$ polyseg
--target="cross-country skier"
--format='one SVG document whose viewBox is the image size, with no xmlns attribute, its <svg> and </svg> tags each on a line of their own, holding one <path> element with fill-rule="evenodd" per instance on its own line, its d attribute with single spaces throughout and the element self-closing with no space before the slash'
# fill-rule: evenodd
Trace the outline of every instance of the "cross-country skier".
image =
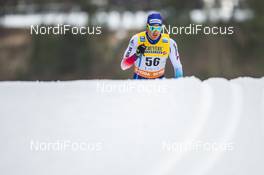
<svg viewBox="0 0 264 175">
<path fill-rule="evenodd" d="M 121 62 L 121 66 L 122 70 L 126 70 L 134 65 L 134 79 L 155 79 L 164 77 L 166 61 L 169 56 L 174 69 L 175 79 L 183 76 L 182 64 L 181 64 L 177 45 L 175 41 L 170 38 L 168 34 L 162 33 L 162 27 L 163 23 L 161 14 L 157 12 L 153 12 L 148 15 L 147 22 L 147 27 L 146 31 L 141 32 L 137 34 L 132 37 Z"/>
</svg>

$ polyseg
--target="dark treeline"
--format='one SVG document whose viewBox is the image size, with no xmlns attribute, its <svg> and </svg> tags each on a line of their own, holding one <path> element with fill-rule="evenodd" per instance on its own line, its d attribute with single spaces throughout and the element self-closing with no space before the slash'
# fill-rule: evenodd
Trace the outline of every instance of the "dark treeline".
<svg viewBox="0 0 264 175">
<path fill-rule="evenodd" d="M 101 35 L 74 35 L 70 34 L 62 35 L 30 35 L 28 28 L 24 29 L 7 28 L 2 26 L 0 29 L 0 80 L 61 80 L 105 78 L 110 79 L 119 79 L 130 78 L 132 70 L 124 72 L 120 69 L 120 60 L 131 36 L 139 31 L 131 30 L 127 31 L 111 30 L 102 23 L 103 31 Z M 247 76 L 260 77 L 264 75 L 264 61 L 263 57 L 264 51 L 264 22 L 263 1 L 259 0 L 242 0 L 236 8 L 250 9 L 255 16 L 251 19 L 239 22 L 232 18 L 228 21 L 221 21 L 213 22 L 207 21 L 202 25 L 223 27 L 230 26 L 234 26 L 234 34 L 222 36 L 218 35 L 172 35 L 171 37 L 177 41 L 186 76 L 196 76 L 202 79 L 214 76 L 220 77 L 233 78 L 240 76 Z M 55 1 L 51 0 L 16 0 L 6 1 L 0 0 L 0 17 L 9 14 L 34 13 L 53 11 L 62 12 L 81 11 L 89 13 L 89 25 L 96 25 L 96 21 L 93 19 L 96 12 L 101 11 L 110 12 L 114 10 L 122 13 L 126 11 L 134 12 L 138 11 L 159 10 L 165 15 L 165 25 L 187 26 L 192 22 L 189 15 L 191 10 L 196 9 L 204 9 L 205 5 L 202 0 L 184 0 L 186 1 L 174 0 L 155 1 L 153 0 L 129 0 L 125 1 L 121 0 L 100 0 L 96 1 L 78 0 L 59 0 Z M 167 69 L 167 77 L 172 77 L 172 69 L 168 60 Z M 220 6 L 220 0 L 214 5 L 216 7 Z M 31 11 L 28 11 L 26 7 L 31 5 Z M 123 35 L 126 37 L 119 37 Z"/>
</svg>

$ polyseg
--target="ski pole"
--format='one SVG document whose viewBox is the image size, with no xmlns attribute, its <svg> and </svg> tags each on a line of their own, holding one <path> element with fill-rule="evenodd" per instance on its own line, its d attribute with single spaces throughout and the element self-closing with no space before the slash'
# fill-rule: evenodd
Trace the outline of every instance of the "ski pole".
<svg viewBox="0 0 264 175">
<path fill-rule="evenodd" d="M 139 58 L 138 69 L 138 71 L 141 64 L 142 56 L 142 53 Z M 137 73 L 136 79 L 138 79 L 138 75 L 139 76 Z"/>
</svg>

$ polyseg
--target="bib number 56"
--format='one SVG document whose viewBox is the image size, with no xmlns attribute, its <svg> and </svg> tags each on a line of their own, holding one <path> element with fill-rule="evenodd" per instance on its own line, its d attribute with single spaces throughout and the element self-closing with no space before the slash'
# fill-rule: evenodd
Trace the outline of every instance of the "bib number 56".
<svg viewBox="0 0 264 175">
<path fill-rule="evenodd" d="M 146 64 L 145 62 L 146 66 L 158 66 L 160 62 L 160 58 L 146 57 Z"/>
</svg>

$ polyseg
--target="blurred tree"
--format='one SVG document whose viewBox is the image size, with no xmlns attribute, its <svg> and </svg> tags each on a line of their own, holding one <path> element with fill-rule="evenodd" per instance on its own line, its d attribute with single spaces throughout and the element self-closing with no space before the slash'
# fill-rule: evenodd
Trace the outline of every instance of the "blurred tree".
<svg viewBox="0 0 264 175">
<path fill-rule="evenodd" d="M 94 49 L 92 42 L 83 36 L 79 36 L 68 34 L 64 36 L 54 36 L 48 35 L 42 36 L 33 36 L 32 41 L 33 51 L 31 61 L 32 66 L 29 72 L 32 79 L 65 79 L 83 78 L 87 78 L 87 75 L 92 74 L 92 66 L 94 63 L 95 54 Z"/>
<path fill-rule="evenodd" d="M 264 6 L 264 1 L 254 0 L 247 0 L 246 3 L 251 10 L 253 11 L 254 15 L 253 19 L 247 21 L 242 23 L 234 23 L 237 29 L 235 40 L 233 43 L 234 48 L 236 51 L 236 64 L 240 69 L 240 74 L 255 76 L 259 77 L 264 75 L 264 60 L 263 58 L 264 52 L 263 48 L 264 44 L 264 22 L 263 24 L 264 18 L 264 12 L 262 7 Z"/>
</svg>

